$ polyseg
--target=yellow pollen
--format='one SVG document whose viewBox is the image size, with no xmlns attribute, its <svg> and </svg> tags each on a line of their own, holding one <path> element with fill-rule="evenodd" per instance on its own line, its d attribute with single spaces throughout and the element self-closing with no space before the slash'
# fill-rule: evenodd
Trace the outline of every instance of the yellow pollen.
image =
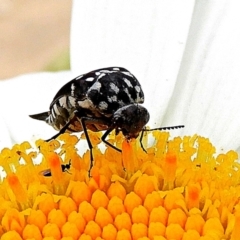
<svg viewBox="0 0 240 240">
<path fill-rule="evenodd" d="M 167 226 L 166 229 L 165 235 L 167 239 L 183 240 L 182 239 L 184 233 L 184 230 L 180 225 L 176 224 L 171 224 Z"/>
<path fill-rule="evenodd" d="M 186 194 L 187 198 L 186 201 L 188 208 L 188 209 L 195 208 L 193 207 L 199 208 L 200 200 L 200 190 L 201 190 L 199 186 L 200 185 L 194 184 L 190 184 L 186 189 Z"/>
<path fill-rule="evenodd" d="M 67 237 L 71 239 L 77 239 L 79 238 L 81 234 L 78 228 L 75 223 L 66 222 L 61 228 L 62 237 L 66 237 L 67 239 Z"/>
<path fill-rule="evenodd" d="M 111 134 L 108 139 L 113 145 L 122 148 L 122 154 L 108 147 L 103 154 L 97 146 L 101 138 L 101 133 L 90 133 L 94 143 L 93 153 L 94 159 L 94 165 L 89 174 L 89 166 L 90 154 L 88 150 L 81 158 L 78 153 L 78 137 L 67 134 L 62 134 L 59 139 L 48 142 L 41 140 L 36 141 L 37 150 L 27 142 L 16 145 L 11 149 L 4 149 L 0 154 L 0 163 L 6 173 L 6 177 L 1 179 L 0 190 L 0 238 L 4 240 L 32 239 L 41 240 L 76 240 L 181 240 L 238 240 L 240 235 L 240 167 L 237 153 L 233 151 L 217 155 L 216 150 L 209 140 L 198 135 L 170 138 L 167 132 L 153 131 L 152 135 L 155 139 L 152 145 L 143 152 L 139 140 L 123 141 L 123 136 Z M 143 136 L 144 147 L 148 142 L 148 133 Z M 34 164 L 36 157 L 41 158 L 41 163 Z"/>
<path fill-rule="evenodd" d="M 185 225 L 185 229 L 188 230 L 194 230 L 200 234 L 198 235 L 202 234 L 203 227 L 205 223 L 205 221 L 202 216 L 198 214 L 194 214 L 194 215 L 188 217 Z"/>
<path fill-rule="evenodd" d="M 128 240 L 132 240 L 131 234 L 128 230 L 124 229 L 123 229 L 119 231 L 118 231 L 117 235 L 116 240 L 123 240 L 121 239 Z"/>
<path fill-rule="evenodd" d="M 66 217 L 62 211 L 58 209 L 53 209 L 49 212 L 48 217 L 48 219 L 47 219 L 49 223 L 53 223 L 57 225 L 59 228 L 60 230 L 61 228 L 65 223 L 66 221 Z"/>
<path fill-rule="evenodd" d="M 22 209 L 26 208 L 28 205 L 28 198 L 27 193 L 20 183 L 18 178 L 15 174 L 11 173 L 7 176 L 7 180 L 10 187 L 14 194 L 17 199 L 17 200 L 21 205 Z"/>
<path fill-rule="evenodd" d="M 149 217 L 149 221 L 150 223 L 159 222 L 163 224 L 165 226 L 167 225 L 168 217 L 168 213 L 166 209 L 164 207 L 160 206 L 159 207 L 153 208 L 151 212 Z"/>
<path fill-rule="evenodd" d="M 159 206 L 162 206 L 164 201 L 159 192 L 155 191 L 151 192 L 153 193 L 148 194 L 144 200 L 144 206 L 148 211 L 149 212 L 150 212 L 155 208 Z"/>
<path fill-rule="evenodd" d="M 60 184 L 62 175 L 61 163 L 60 162 L 59 156 L 55 153 L 50 153 L 48 157 L 48 160 L 50 165 L 51 173 L 53 180 L 56 184 Z"/>
<path fill-rule="evenodd" d="M 125 207 L 124 207 L 122 199 L 121 199 L 116 196 L 114 196 L 114 197 L 110 199 L 109 203 L 107 208 L 109 212 L 114 218 L 122 213 L 126 212 L 125 211 Z"/>
<path fill-rule="evenodd" d="M 144 174 L 138 178 L 134 187 L 134 192 L 139 196 L 140 196 L 143 201 L 144 201 L 147 195 L 152 193 L 155 190 L 157 190 L 157 181 L 155 177 L 149 176 L 145 174 Z"/>
<path fill-rule="evenodd" d="M 12 208 L 7 210 L 5 215 L 2 219 L 2 226 L 4 230 L 5 228 L 7 232 L 8 231 L 14 230 L 20 234 L 22 234 L 22 230 L 25 226 L 26 222 L 25 223 L 24 215 L 23 214 L 18 212 L 16 209 Z"/>
<path fill-rule="evenodd" d="M 105 226 L 104 225 L 102 232 L 102 238 L 106 240 L 109 240 L 116 239 L 117 234 L 117 230 L 115 226 L 113 224 L 109 224 Z"/>
<path fill-rule="evenodd" d="M 142 237 L 147 236 L 148 232 L 148 230 L 147 226 L 142 223 L 135 223 L 132 225 L 131 232 L 133 240 L 137 240 Z"/>
<path fill-rule="evenodd" d="M 124 205 L 126 209 L 126 212 L 130 214 L 131 215 L 134 208 L 140 206 L 138 205 L 142 205 L 142 201 L 140 197 L 133 192 L 132 192 L 128 194 L 127 195 L 125 199 L 124 204 Z"/>
<path fill-rule="evenodd" d="M 130 231 L 131 229 L 131 222 L 132 224 L 130 216 L 128 213 L 125 212 L 121 214 L 116 216 L 114 224 L 119 232 L 119 230 L 121 230 L 126 229 Z"/>
<path fill-rule="evenodd" d="M 122 144 L 122 153 L 123 165 L 127 172 L 132 173 L 135 171 L 136 165 L 135 155 L 133 151 L 132 145 L 134 140 L 129 141 L 125 140 L 124 140 Z"/>
<path fill-rule="evenodd" d="M 43 228 L 47 223 L 47 218 L 45 214 L 40 210 L 31 210 L 30 214 L 27 218 L 27 223 L 30 225 L 35 225 L 41 232 L 43 229 Z"/>
<path fill-rule="evenodd" d="M 70 195 L 74 202 L 78 205 L 82 202 L 86 201 L 89 202 L 91 198 L 91 191 L 85 182 L 77 182 L 79 181 L 75 182 L 71 191 L 71 195 Z"/>
<path fill-rule="evenodd" d="M 112 183 L 109 188 L 107 192 L 107 196 L 108 194 L 109 199 L 115 196 L 119 197 L 120 199 L 124 200 L 126 196 L 126 189 L 117 181 L 113 183 Z"/>
<path fill-rule="evenodd" d="M 44 227 L 42 231 L 42 232 L 43 237 L 52 237 L 56 239 L 60 239 L 61 237 L 61 232 L 58 226 L 54 223 L 47 223 Z"/>
<path fill-rule="evenodd" d="M 46 217 L 52 209 L 56 209 L 57 207 L 57 205 L 54 200 L 53 195 L 49 194 L 41 194 L 43 195 L 39 196 L 38 201 L 38 206 L 39 210 L 41 210 L 45 215 Z"/>
<path fill-rule="evenodd" d="M 237 240 L 239 238 L 240 234 L 240 211 L 239 211 L 240 209 L 238 208 L 236 213 L 234 226 L 233 229 L 232 236 L 232 240 Z"/>
<path fill-rule="evenodd" d="M 147 210 L 142 206 L 137 206 L 139 207 L 134 208 L 132 212 L 132 223 L 143 223 L 144 225 L 148 225 L 149 218 L 149 214 Z"/>
<path fill-rule="evenodd" d="M 59 208 L 63 213 L 66 217 L 67 216 L 72 212 L 77 210 L 77 206 L 75 202 L 73 201 L 74 200 L 68 197 L 63 197 L 59 202 Z"/>
<path fill-rule="evenodd" d="M 177 202 L 179 202 L 184 199 L 183 195 L 181 193 L 181 189 L 175 189 L 170 191 L 169 191 L 164 200 L 164 205 L 165 209 L 169 212 L 173 209 L 178 208 L 178 206 Z"/>
<path fill-rule="evenodd" d="M 96 239 L 96 238 L 101 236 L 101 229 L 99 225 L 95 222 L 93 221 L 89 221 L 91 222 L 88 222 L 85 228 L 85 229 L 84 233 L 90 236 L 92 239 Z"/>
<path fill-rule="evenodd" d="M 9 231 L 8 234 L 4 234 L 2 238 L 1 236 L 1 240 L 22 240 L 22 238 L 20 234 L 19 234 L 15 231 Z"/>
<path fill-rule="evenodd" d="M 113 222 L 113 218 L 109 212 L 105 208 L 101 207 L 97 210 L 97 211 L 95 219 L 95 222 L 102 228 L 108 225 L 108 224 L 112 224 Z"/>
<path fill-rule="evenodd" d="M 172 152 L 167 152 L 165 159 L 165 161 L 163 165 L 164 179 L 164 188 L 168 188 L 166 187 L 172 188 L 175 177 L 177 166 L 177 162 L 176 155 Z"/>
<path fill-rule="evenodd" d="M 150 239 L 154 239 L 154 237 L 159 236 L 163 236 L 165 235 L 166 227 L 166 226 L 160 222 L 151 222 L 149 225 L 148 232 L 148 236 Z"/>
<path fill-rule="evenodd" d="M 42 239 L 42 235 L 41 232 L 37 226 L 32 224 L 27 224 L 24 229 L 22 235 L 24 240 L 25 239 L 31 239 L 40 240 Z"/>
<path fill-rule="evenodd" d="M 187 217 L 184 211 L 179 208 L 175 209 L 174 209 L 169 213 L 168 220 L 168 225 L 175 223 L 182 227 L 183 229 L 185 226 L 185 222 L 186 224 Z"/>
<path fill-rule="evenodd" d="M 78 229 L 79 233 L 83 233 L 86 225 L 86 221 L 83 217 L 81 213 L 74 211 L 73 212 L 72 211 L 68 217 L 68 222 L 73 224 L 76 225 L 77 229 Z"/>
<path fill-rule="evenodd" d="M 94 208 L 97 209 L 100 207 L 102 207 L 106 208 L 108 204 L 109 200 L 107 196 L 103 191 L 97 190 L 93 193 L 91 201 L 91 203 Z"/>
<path fill-rule="evenodd" d="M 86 222 L 88 222 L 95 219 L 96 211 L 91 204 L 86 201 L 82 202 L 79 206 L 79 213 L 81 213 Z"/>
</svg>

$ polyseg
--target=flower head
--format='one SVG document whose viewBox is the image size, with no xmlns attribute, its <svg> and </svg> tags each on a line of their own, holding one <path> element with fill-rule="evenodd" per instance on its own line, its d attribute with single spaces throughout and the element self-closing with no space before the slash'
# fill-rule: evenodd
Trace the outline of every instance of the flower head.
<svg viewBox="0 0 240 240">
<path fill-rule="evenodd" d="M 155 140 L 153 146 L 147 148 L 147 153 L 142 149 L 139 141 L 133 140 L 129 142 L 124 141 L 122 145 L 122 154 L 109 147 L 103 154 L 96 146 L 94 150 L 94 166 L 91 171 L 91 178 L 88 173 L 89 159 L 88 151 L 83 157 L 79 156 L 76 146 L 79 139 L 75 136 L 64 134 L 60 136 L 59 140 L 53 140 L 48 143 L 39 139 L 36 144 L 40 152 L 33 151 L 31 145 L 25 142 L 10 149 L 5 149 L 1 152 L 0 160 L 6 175 L 0 186 L 0 213 L 1 219 L 0 232 L 2 239 L 41 239 L 45 238 L 64 239 L 237 239 L 239 232 L 240 217 L 239 199 L 240 195 L 239 178 L 239 165 L 236 152 L 230 151 L 225 154 L 216 155 L 214 147 L 208 139 L 196 135 L 169 139 L 169 133 L 156 131 L 153 133 Z M 121 135 L 115 138 L 111 135 L 109 141 L 119 146 L 122 140 Z M 92 139 L 95 145 L 100 141 L 97 133 Z M 33 163 L 38 155 L 42 159 L 41 163 L 37 165 Z M 143 144 L 147 143 L 147 133 L 143 140 Z M 19 160 L 24 160 L 23 164 L 19 164 Z"/>
</svg>

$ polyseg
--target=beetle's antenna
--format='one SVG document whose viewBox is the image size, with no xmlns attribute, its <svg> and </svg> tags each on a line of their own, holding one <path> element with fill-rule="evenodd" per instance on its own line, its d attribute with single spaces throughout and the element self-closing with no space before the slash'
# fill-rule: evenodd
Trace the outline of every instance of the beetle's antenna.
<svg viewBox="0 0 240 240">
<path fill-rule="evenodd" d="M 144 129 L 141 131 L 150 131 L 161 130 L 159 131 L 166 130 L 171 130 L 176 129 L 183 128 L 186 126 L 182 125 L 178 125 L 176 126 L 162 127 L 150 129 Z"/>
<path fill-rule="evenodd" d="M 147 153 L 147 152 L 142 143 L 143 135 L 144 132 L 148 131 L 152 131 L 159 130 L 159 131 L 166 130 L 170 130 L 175 129 L 184 128 L 184 125 L 178 125 L 176 126 L 162 127 L 150 129 L 145 129 L 147 128 L 142 129 L 139 141 L 140 141 L 141 148 Z"/>
</svg>

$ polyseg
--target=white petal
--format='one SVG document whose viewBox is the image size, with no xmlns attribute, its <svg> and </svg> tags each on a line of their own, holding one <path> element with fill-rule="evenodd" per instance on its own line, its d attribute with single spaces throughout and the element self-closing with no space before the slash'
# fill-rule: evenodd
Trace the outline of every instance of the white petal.
<svg viewBox="0 0 240 240">
<path fill-rule="evenodd" d="M 12 140 L 11 140 L 9 131 L 2 116 L 0 114 L 0 151 L 1 153 L 1 149 L 5 148 L 6 147 L 10 148 L 12 145 Z"/>
<path fill-rule="evenodd" d="M 0 128 L 1 133 L 0 136 L 0 150 L 4 147 L 10 147 L 14 143 L 19 143 L 40 138 L 47 139 L 57 132 L 52 129 L 52 128 L 42 121 L 35 120 L 30 118 L 28 115 L 43 112 L 49 110 L 49 106 L 58 89 L 64 84 L 73 78 L 72 72 L 61 72 L 57 73 L 40 73 L 24 75 L 11 79 L 0 81 L 0 101 L 1 105 Z"/>
<path fill-rule="evenodd" d="M 239 8 L 240 3 L 236 1 L 208 1 L 206 2 L 198 1 L 194 10 L 193 18 L 185 51 L 175 90 L 163 122 L 164 125 L 179 123 L 186 125 L 184 132 L 186 134 L 198 133 L 210 138 L 214 144 L 225 151 L 230 148 L 237 149 L 240 144 L 240 70 L 240 49 L 239 45 L 240 39 L 240 29 L 237 23 L 240 22 Z"/>
<path fill-rule="evenodd" d="M 101 1 L 93 0 L 83 1 L 75 0 L 73 9 L 71 43 L 71 56 L 72 70 L 78 74 L 102 67 L 117 66 L 121 66 L 126 68 L 136 76 L 142 85 L 145 95 L 145 107 L 150 108 L 154 104 L 155 108 L 150 111 L 151 119 L 150 126 L 156 121 L 155 112 L 159 115 L 163 117 L 174 87 L 181 61 L 192 16 L 194 1 L 190 0 L 180 1 L 170 0 L 166 1 L 156 0 L 148 1 L 150 0 L 138 1 L 139 0 L 125 1 L 118 0 L 112 1 Z M 162 120 L 158 118 L 158 124 Z"/>
</svg>

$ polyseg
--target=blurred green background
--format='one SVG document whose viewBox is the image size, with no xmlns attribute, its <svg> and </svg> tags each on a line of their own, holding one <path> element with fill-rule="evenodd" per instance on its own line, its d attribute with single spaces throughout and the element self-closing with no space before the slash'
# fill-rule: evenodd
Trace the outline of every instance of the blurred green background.
<svg viewBox="0 0 240 240">
<path fill-rule="evenodd" d="M 45 71 L 54 71 L 69 70 L 70 68 L 70 57 L 69 50 L 66 50 L 62 52 L 48 63 L 43 69 Z"/>
</svg>

